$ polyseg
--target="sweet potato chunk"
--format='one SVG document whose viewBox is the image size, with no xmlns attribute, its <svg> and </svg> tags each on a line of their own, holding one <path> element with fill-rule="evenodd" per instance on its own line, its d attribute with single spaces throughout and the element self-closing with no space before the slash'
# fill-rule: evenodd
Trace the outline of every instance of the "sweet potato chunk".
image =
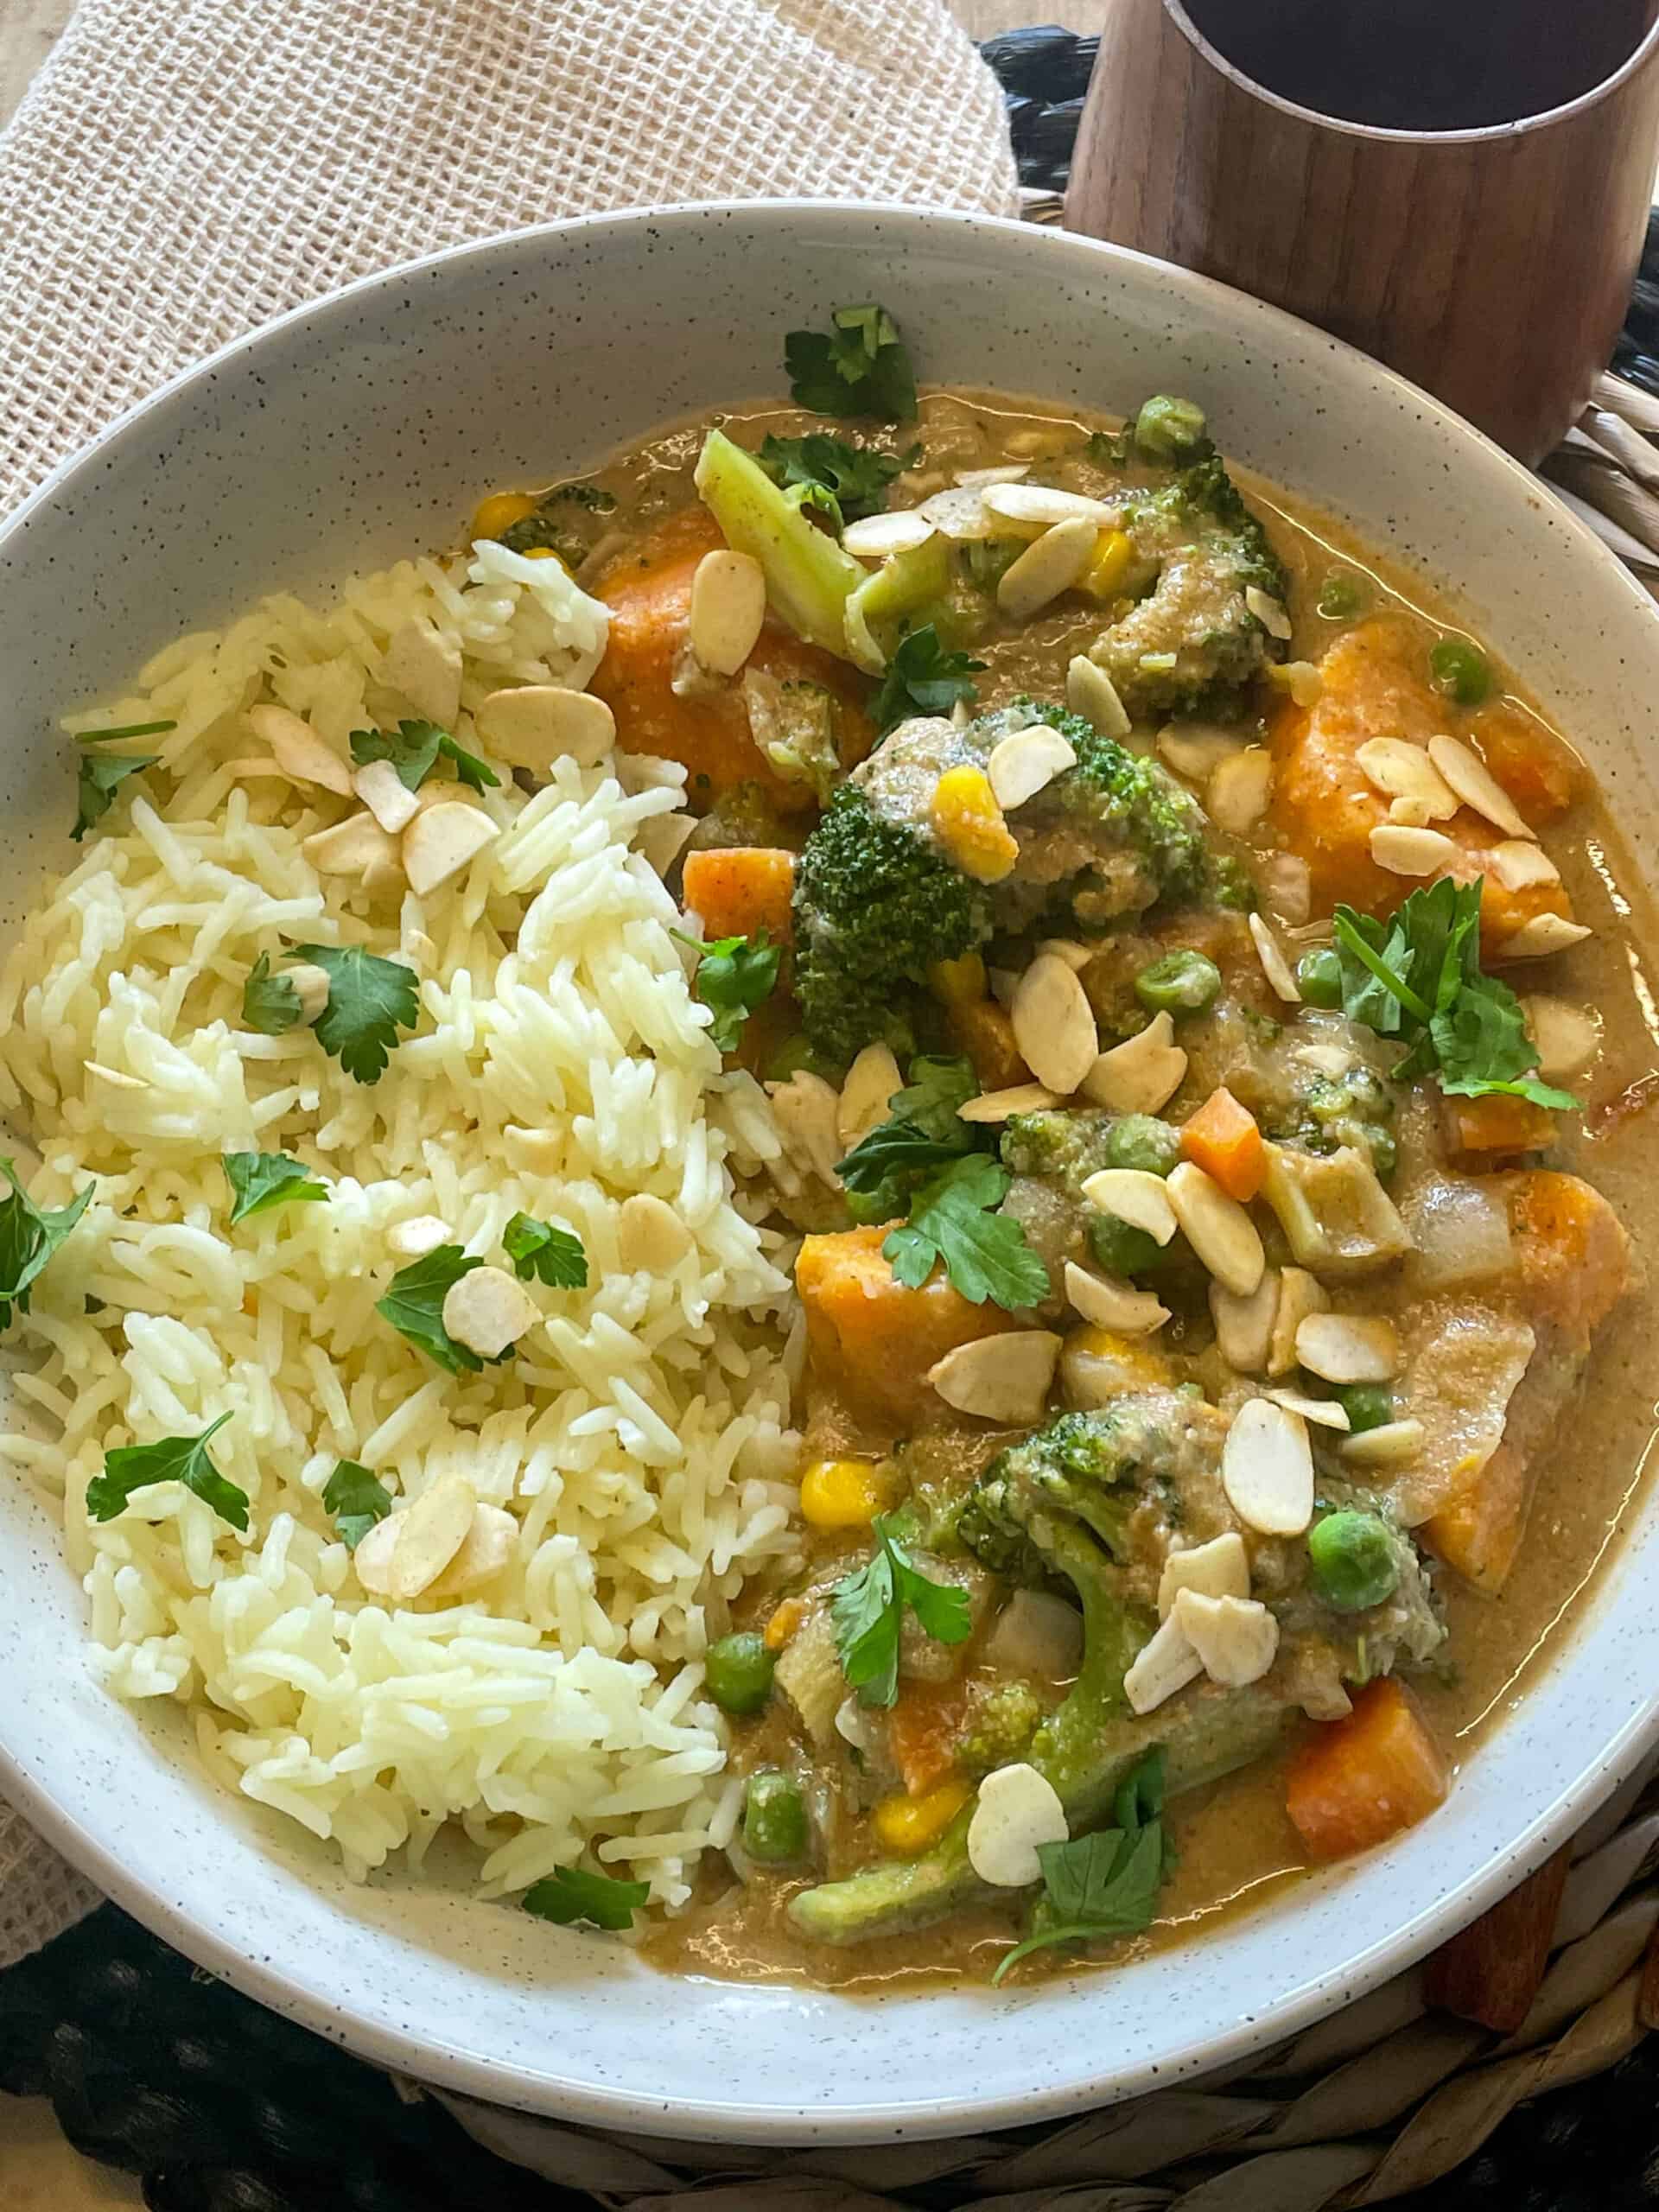
<svg viewBox="0 0 1659 2212">
<path fill-rule="evenodd" d="M 1373 1847 L 1425 1818 L 1444 1801 L 1449 1783 L 1446 1763 L 1414 1700 L 1401 1684 L 1390 1678 L 1372 1682 L 1357 1694 L 1351 1713 L 1337 1722 L 1322 1725 L 1292 1762 L 1287 1785 L 1287 1810 L 1314 1859 L 1331 1860 Z"/>
<path fill-rule="evenodd" d="M 702 918 L 706 939 L 710 942 L 730 936 L 753 937 L 763 928 L 774 944 L 788 944 L 791 935 L 791 910 L 796 861 L 794 853 L 766 846 L 713 848 L 688 852 L 683 868 L 683 905 Z"/>
<path fill-rule="evenodd" d="M 1579 1176 L 1540 1168 L 1506 1179 L 1510 1223 L 1529 1319 L 1551 1321 L 1575 1349 L 1587 1350 L 1592 1334 L 1632 1285 L 1632 1262 L 1629 1237 L 1609 1201 Z"/>
</svg>

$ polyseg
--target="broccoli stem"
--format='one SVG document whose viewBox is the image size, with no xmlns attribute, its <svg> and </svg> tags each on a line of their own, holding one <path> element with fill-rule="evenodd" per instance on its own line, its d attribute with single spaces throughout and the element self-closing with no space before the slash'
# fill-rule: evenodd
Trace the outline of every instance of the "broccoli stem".
<svg viewBox="0 0 1659 2212">
<path fill-rule="evenodd" d="M 765 574 L 770 603 L 781 620 L 802 639 L 843 658 L 849 658 L 846 628 L 846 606 L 852 593 L 866 582 L 868 571 L 830 537 L 806 518 L 797 499 L 775 484 L 752 456 L 718 430 L 709 431 L 694 474 L 697 491 L 720 525 L 730 546 L 755 558 Z"/>
</svg>

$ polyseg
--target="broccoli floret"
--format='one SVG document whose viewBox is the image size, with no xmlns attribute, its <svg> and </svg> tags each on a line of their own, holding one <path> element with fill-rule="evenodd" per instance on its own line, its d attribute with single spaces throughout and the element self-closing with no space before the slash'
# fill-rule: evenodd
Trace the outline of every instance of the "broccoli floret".
<svg viewBox="0 0 1659 2212">
<path fill-rule="evenodd" d="M 1041 710 L 1043 719 L 1066 736 L 1077 755 L 1077 769 L 1060 780 L 1062 799 L 1075 813 L 1092 820 L 1122 823 L 1152 874 L 1158 901 L 1173 903 L 1195 899 L 1203 888 L 1206 870 L 1205 818 L 1196 800 L 1155 760 L 1133 752 L 1097 731 L 1081 716 L 1051 709 Z"/>
<path fill-rule="evenodd" d="M 859 785 L 842 785 L 807 842 L 797 873 L 794 906 L 797 992 L 807 1034 L 818 1052 L 843 1064 L 872 1041 L 886 1041 L 901 1052 L 913 1041 L 909 1014 L 931 963 L 959 957 L 989 939 L 993 921 L 987 892 L 944 861 L 918 827 L 887 818 Z"/>
<path fill-rule="evenodd" d="M 1247 505 L 1217 455 L 1180 471 L 1171 484 L 1133 499 L 1123 519 L 1138 556 L 1135 574 L 1148 592 L 1104 632 L 1090 655 L 1106 671 L 1131 715 L 1224 714 L 1236 705 L 1239 692 L 1285 651 L 1247 604 L 1246 594 L 1254 588 L 1282 603 L 1287 579 L 1259 519 Z"/>
<path fill-rule="evenodd" d="M 958 1764 L 969 1773 L 982 1775 L 1020 1758 L 1046 1715 L 1045 1705 L 1032 1684 L 1022 1679 L 1009 1679 L 987 1686 L 972 1701 L 967 1731 L 957 1749 Z"/>
<path fill-rule="evenodd" d="M 1059 1181 L 1075 1196 L 1088 1176 L 1109 1166 L 1126 1164 L 1113 1156 L 1111 1133 L 1122 1117 L 1099 1109 L 1050 1109 L 1013 1116 L 1004 1126 L 1001 1148 L 1002 1160 L 1016 1174 L 1043 1177 Z"/>
</svg>

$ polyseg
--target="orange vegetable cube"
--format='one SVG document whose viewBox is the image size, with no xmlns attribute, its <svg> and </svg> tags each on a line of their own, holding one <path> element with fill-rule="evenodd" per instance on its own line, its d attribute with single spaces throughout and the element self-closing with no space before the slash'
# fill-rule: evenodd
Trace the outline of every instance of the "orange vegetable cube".
<svg viewBox="0 0 1659 2212">
<path fill-rule="evenodd" d="M 1421 1821 L 1444 1801 L 1450 1785 L 1446 1764 L 1414 1700 L 1401 1684 L 1387 1677 L 1371 1683 L 1357 1693 L 1351 1713 L 1335 1723 L 1321 1725 L 1293 1761 L 1287 1779 L 1287 1799 L 1288 1814 L 1312 1857 L 1328 1861 L 1373 1847 Z"/>
<path fill-rule="evenodd" d="M 1183 1156 L 1202 1168 L 1230 1197 L 1246 1205 L 1260 1192 L 1265 1172 L 1266 1151 L 1261 1130 L 1254 1116 L 1225 1086 L 1219 1086 L 1183 1126 L 1180 1134 Z"/>
<path fill-rule="evenodd" d="M 702 918 L 705 937 L 711 941 L 732 936 L 752 938 L 763 928 L 774 944 L 790 942 L 796 855 L 785 849 L 754 846 L 689 850 L 683 861 L 683 893 L 684 906 Z"/>
</svg>

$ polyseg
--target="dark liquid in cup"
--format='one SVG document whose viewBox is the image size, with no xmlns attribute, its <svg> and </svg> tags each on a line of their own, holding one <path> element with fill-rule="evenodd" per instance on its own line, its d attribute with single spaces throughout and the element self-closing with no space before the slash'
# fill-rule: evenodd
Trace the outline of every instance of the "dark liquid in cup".
<svg viewBox="0 0 1659 2212">
<path fill-rule="evenodd" d="M 1193 25 L 1236 69 L 1281 97 L 1327 116 L 1377 127 L 1421 131 L 1454 130 L 1494 125 L 1545 112 L 1592 91 L 1628 60 L 1655 17 L 1659 0 L 1182 0 Z"/>
</svg>

